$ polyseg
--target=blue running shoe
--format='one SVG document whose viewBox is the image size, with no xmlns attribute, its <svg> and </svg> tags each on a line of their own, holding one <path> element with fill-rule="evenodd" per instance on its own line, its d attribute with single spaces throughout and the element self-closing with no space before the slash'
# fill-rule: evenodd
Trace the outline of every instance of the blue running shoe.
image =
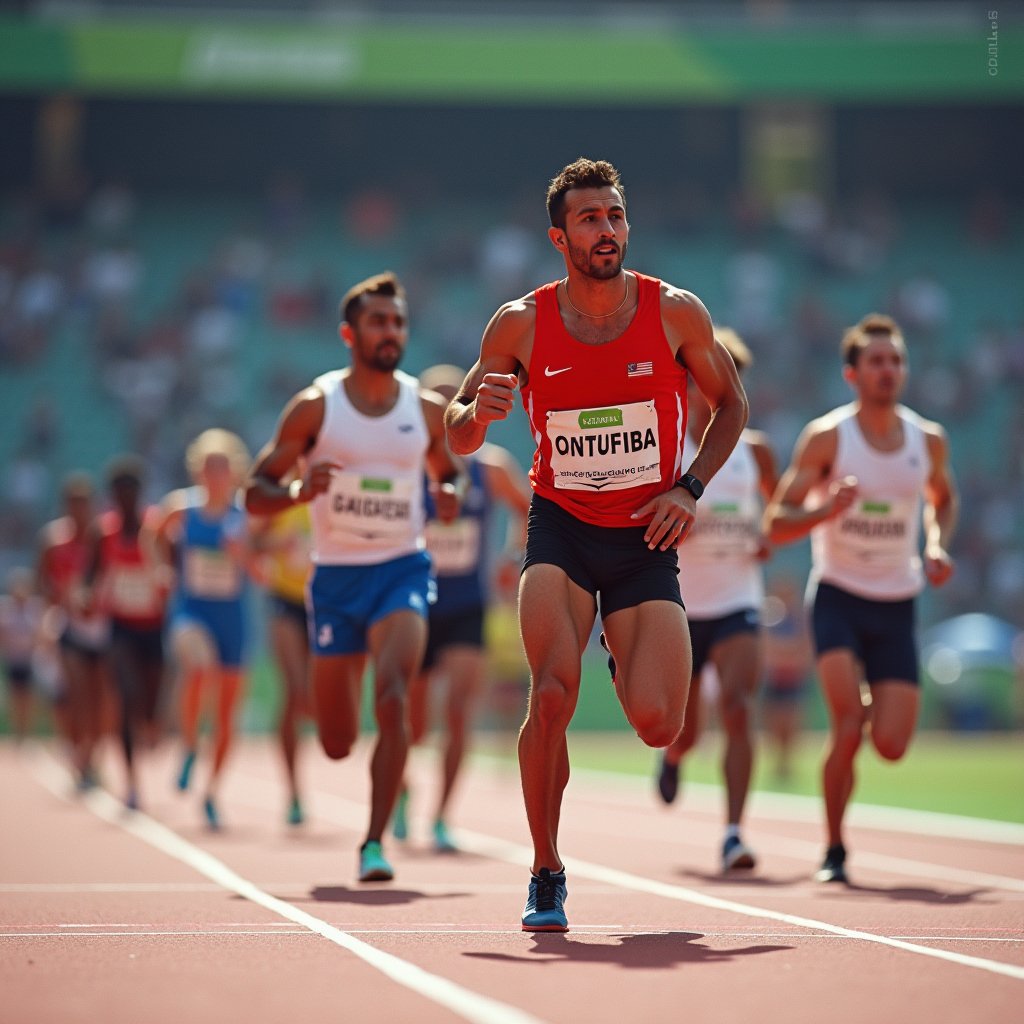
<svg viewBox="0 0 1024 1024">
<path fill-rule="evenodd" d="M 294 796 L 291 800 L 287 815 L 287 823 L 291 826 L 298 826 L 304 823 L 305 818 L 303 808 L 298 796 Z"/>
<path fill-rule="evenodd" d="M 383 855 L 382 846 L 379 841 L 369 840 L 360 848 L 359 863 L 359 882 L 382 881 L 391 881 L 394 876 L 393 868 Z"/>
<path fill-rule="evenodd" d="M 184 791 L 188 789 L 191 775 L 196 758 L 196 751 L 190 750 L 185 753 L 176 783 L 178 791 Z"/>
<path fill-rule="evenodd" d="M 754 852 L 744 844 L 739 836 L 734 835 L 725 839 L 722 852 L 722 860 L 723 872 L 727 872 L 733 869 L 753 869 L 756 865 L 756 858 Z"/>
<path fill-rule="evenodd" d="M 522 930 L 529 931 L 567 932 L 569 928 L 564 908 L 564 902 L 567 896 L 567 888 L 564 870 L 554 875 L 547 867 L 541 869 L 539 875 L 531 875 L 528 896 L 522 917 Z"/>
<path fill-rule="evenodd" d="M 409 792 L 403 786 L 397 798 L 392 821 L 392 834 L 396 840 L 403 841 L 408 838 L 408 812 Z"/>
<path fill-rule="evenodd" d="M 433 826 L 433 839 L 435 852 L 447 854 L 460 852 L 457 846 L 449 833 L 445 823 L 442 819 L 438 819 Z"/>
<path fill-rule="evenodd" d="M 204 799 L 203 808 L 204 813 L 208 826 L 211 831 L 219 831 L 221 825 L 216 805 L 212 797 L 208 796 Z"/>
</svg>

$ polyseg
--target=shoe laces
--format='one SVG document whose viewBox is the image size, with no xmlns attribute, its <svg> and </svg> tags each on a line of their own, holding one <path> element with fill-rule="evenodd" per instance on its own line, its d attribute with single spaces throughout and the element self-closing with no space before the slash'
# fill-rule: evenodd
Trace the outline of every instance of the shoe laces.
<svg viewBox="0 0 1024 1024">
<path fill-rule="evenodd" d="M 547 911 L 559 909 L 561 901 L 559 888 L 564 882 L 564 875 L 553 876 L 549 868 L 542 868 L 539 875 L 534 877 L 534 905 L 537 911 Z"/>
</svg>

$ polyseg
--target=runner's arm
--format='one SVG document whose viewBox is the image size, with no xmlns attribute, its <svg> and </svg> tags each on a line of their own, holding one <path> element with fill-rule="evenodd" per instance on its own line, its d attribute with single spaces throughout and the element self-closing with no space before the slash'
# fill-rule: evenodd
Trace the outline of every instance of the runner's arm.
<svg viewBox="0 0 1024 1024">
<path fill-rule="evenodd" d="M 449 446 L 455 454 L 465 455 L 476 451 L 484 441 L 489 423 L 507 418 L 514 403 L 516 388 L 528 368 L 535 321 L 535 307 L 531 297 L 504 304 L 494 315 L 484 331 L 479 358 L 467 375 L 459 391 L 452 400 L 445 415 L 445 427 Z"/>
<path fill-rule="evenodd" d="M 244 487 L 246 509 L 250 514 L 267 515 L 280 511 L 298 502 L 307 502 L 329 488 L 331 469 L 338 468 L 330 463 L 318 463 L 308 468 L 296 487 L 281 483 L 315 444 L 324 418 L 324 395 L 318 388 L 310 387 L 294 396 L 283 411 L 274 437 L 257 455 Z"/>
<path fill-rule="evenodd" d="M 944 584 L 953 573 L 954 564 L 948 552 L 959 519 L 959 494 L 950 464 L 948 439 L 942 427 L 937 424 L 930 424 L 926 431 L 926 438 L 931 464 L 930 473 L 925 485 L 925 502 L 923 511 L 925 540 L 923 558 L 926 575 L 932 585 L 937 586 Z"/>
<path fill-rule="evenodd" d="M 776 544 L 793 542 L 807 535 L 814 526 L 837 515 L 851 504 L 856 494 L 856 481 L 852 478 L 832 482 L 828 497 L 821 504 L 808 507 L 807 500 L 813 487 L 822 482 L 829 475 L 836 453 L 837 436 L 834 428 L 824 427 L 817 421 L 812 421 L 804 430 L 797 442 L 792 462 L 783 475 L 764 513 L 764 530 L 771 542 Z"/>
</svg>

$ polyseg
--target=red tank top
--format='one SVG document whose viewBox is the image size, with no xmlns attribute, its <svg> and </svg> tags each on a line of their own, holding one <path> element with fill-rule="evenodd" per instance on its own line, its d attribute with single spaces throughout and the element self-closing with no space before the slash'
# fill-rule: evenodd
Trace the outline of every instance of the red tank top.
<svg viewBox="0 0 1024 1024">
<path fill-rule="evenodd" d="M 88 547 L 85 538 L 75 533 L 73 523 L 69 517 L 64 517 L 50 526 L 52 541 L 46 552 L 41 571 L 47 579 L 55 601 L 59 604 L 68 600 L 74 588 L 80 584 L 85 574 L 88 558 Z"/>
<path fill-rule="evenodd" d="M 157 628 L 162 624 L 167 591 L 160 584 L 156 569 L 145 556 L 137 536 L 129 537 L 122 534 L 122 517 L 119 511 L 111 510 L 100 516 L 100 589 L 104 610 L 114 619 L 137 628 Z M 153 510 L 147 510 L 146 515 L 151 515 Z"/>
<path fill-rule="evenodd" d="M 535 290 L 536 327 L 527 385 L 520 390 L 537 446 L 529 477 L 536 492 L 585 522 L 601 526 L 622 527 L 644 525 L 650 519 L 635 520 L 630 517 L 648 501 L 671 488 L 680 474 L 687 413 L 686 400 L 687 373 L 673 357 L 661 323 L 660 280 L 636 273 L 639 291 L 637 311 L 624 334 L 601 345 L 587 345 L 570 336 L 562 321 L 556 298 L 557 281 Z"/>
</svg>

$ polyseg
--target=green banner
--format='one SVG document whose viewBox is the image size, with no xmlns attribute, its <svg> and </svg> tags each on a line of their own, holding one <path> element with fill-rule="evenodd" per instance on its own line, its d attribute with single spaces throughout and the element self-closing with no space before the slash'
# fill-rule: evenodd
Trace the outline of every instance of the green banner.
<svg viewBox="0 0 1024 1024">
<path fill-rule="evenodd" d="M 1024 52 L 1024 28 L 1008 25 L 1000 30 L 981 15 L 975 30 L 904 25 L 886 30 L 832 28 L 713 31 L 645 27 L 586 28 L 574 23 L 546 22 L 525 28 L 505 26 L 414 24 L 395 18 L 384 24 L 357 27 L 172 21 L 158 18 L 105 18 L 99 21 L 46 25 L 15 17 L 0 17 L 0 87 L 14 92 L 66 88 L 97 95 L 296 97 L 465 103 L 642 104 L 760 100 L 786 98 L 890 102 L 1005 99 L 1024 97 L 1024 63 L 1010 58 Z"/>
</svg>

